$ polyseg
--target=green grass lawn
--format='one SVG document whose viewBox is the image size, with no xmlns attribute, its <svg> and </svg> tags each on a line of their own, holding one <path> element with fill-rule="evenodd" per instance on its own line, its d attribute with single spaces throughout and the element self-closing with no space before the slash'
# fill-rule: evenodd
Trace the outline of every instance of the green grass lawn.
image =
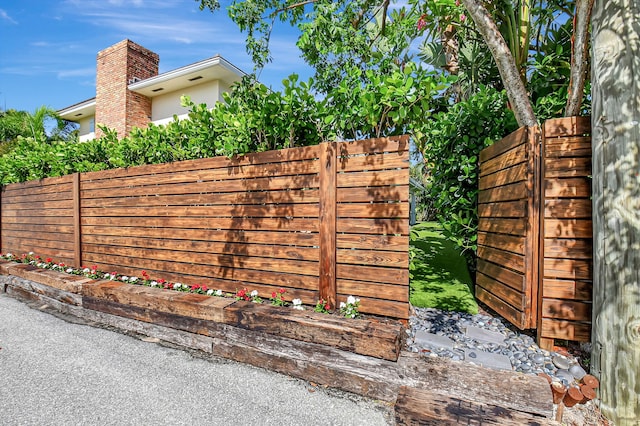
<svg viewBox="0 0 640 426">
<path fill-rule="evenodd" d="M 473 294 L 473 284 L 464 258 L 453 244 L 442 236 L 439 225 L 432 222 L 424 222 L 416 225 L 412 228 L 418 232 L 418 238 L 411 243 L 415 251 L 413 277 L 410 284 L 410 302 L 416 307 L 429 307 L 452 311 L 466 312 L 474 314 L 478 313 L 478 307 Z"/>
</svg>

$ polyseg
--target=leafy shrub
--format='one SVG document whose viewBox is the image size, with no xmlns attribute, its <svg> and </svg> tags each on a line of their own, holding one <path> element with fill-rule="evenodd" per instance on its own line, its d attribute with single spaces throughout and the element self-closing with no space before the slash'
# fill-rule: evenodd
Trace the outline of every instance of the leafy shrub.
<svg viewBox="0 0 640 426">
<path fill-rule="evenodd" d="M 472 266 L 477 246 L 477 201 L 479 170 L 479 154 L 481 150 L 516 129 L 517 125 L 513 113 L 507 108 L 506 94 L 483 86 L 480 91 L 466 100 L 453 105 L 446 111 L 436 113 L 420 127 L 420 138 L 416 140 L 418 147 L 424 158 L 428 173 L 428 189 L 445 236 L 457 244 L 464 252 Z"/>
</svg>

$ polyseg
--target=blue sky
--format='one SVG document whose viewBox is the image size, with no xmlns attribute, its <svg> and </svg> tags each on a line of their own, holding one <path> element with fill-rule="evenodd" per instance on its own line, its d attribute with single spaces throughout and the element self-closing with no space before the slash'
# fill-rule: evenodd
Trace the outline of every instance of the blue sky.
<svg viewBox="0 0 640 426">
<path fill-rule="evenodd" d="M 222 9 L 215 14 L 198 9 L 199 2 L 193 0 L 0 0 L 0 108 L 33 111 L 43 104 L 57 110 L 95 96 L 95 69 L 97 52 L 127 38 L 159 54 L 160 58 L 160 72 L 166 72 L 219 54 L 244 71 L 251 72 L 253 65 L 245 50 L 245 37 Z M 274 61 L 266 66 L 259 77 L 261 81 L 277 90 L 281 89 L 281 80 L 293 72 L 300 74 L 302 79 L 307 79 L 312 72 L 300 57 L 295 45 L 297 30 L 284 23 L 276 22 L 270 44 Z M 222 1 L 223 7 L 230 1 Z"/>
</svg>

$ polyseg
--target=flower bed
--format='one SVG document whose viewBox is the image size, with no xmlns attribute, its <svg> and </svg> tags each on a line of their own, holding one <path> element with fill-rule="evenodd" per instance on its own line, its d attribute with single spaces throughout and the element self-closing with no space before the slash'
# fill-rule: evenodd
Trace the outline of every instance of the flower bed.
<svg viewBox="0 0 640 426">
<path fill-rule="evenodd" d="M 272 295 L 271 304 L 263 303 L 255 293 L 242 289 L 233 294 L 227 293 L 215 298 L 219 292 L 197 285 L 191 286 L 151 279 L 147 275 L 141 278 L 121 276 L 115 273 L 102 273 L 93 268 L 75 269 L 46 260 L 42 261 L 33 254 L 28 254 L 20 258 L 4 255 L 5 262 L 0 267 L 3 273 L 23 278 L 36 283 L 44 284 L 52 290 L 31 288 L 36 292 L 64 302 L 72 300 L 73 304 L 97 311 L 152 323 L 160 322 L 167 327 L 177 323 L 176 328 L 204 335 L 210 335 L 210 322 L 302 341 L 321 344 L 364 355 L 396 361 L 402 348 L 403 327 L 401 322 L 372 317 L 365 319 L 357 318 L 357 299 L 353 299 L 342 307 L 342 315 L 350 316 L 332 315 L 305 308 L 299 303 L 293 303 L 293 310 L 283 298 L 284 290 Z M 326 309 L 326 305 L 319 303 L 315 310 Z M 74 299 L 73 294 L 81 296 Z"/>
</svg>

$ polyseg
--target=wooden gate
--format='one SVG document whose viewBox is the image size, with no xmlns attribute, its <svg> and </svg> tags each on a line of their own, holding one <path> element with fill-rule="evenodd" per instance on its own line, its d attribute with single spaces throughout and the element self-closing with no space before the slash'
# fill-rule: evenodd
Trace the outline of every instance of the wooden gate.
<svg viewBox="0 0 640 426">
<path fill-rule="evenodd" d="M 590 123 L 588 116 L 547 120 L 541 127 L 521 128 L 481 152 L 480 156 L 478 262 L 476 297 L 521 329 L 537 328 L 539 344 L 544 347 L 551 347 L 554 338 L 583 341 L 590 339 L 592 271 L 591 185 L 591 156 Z"/>
</svg>

